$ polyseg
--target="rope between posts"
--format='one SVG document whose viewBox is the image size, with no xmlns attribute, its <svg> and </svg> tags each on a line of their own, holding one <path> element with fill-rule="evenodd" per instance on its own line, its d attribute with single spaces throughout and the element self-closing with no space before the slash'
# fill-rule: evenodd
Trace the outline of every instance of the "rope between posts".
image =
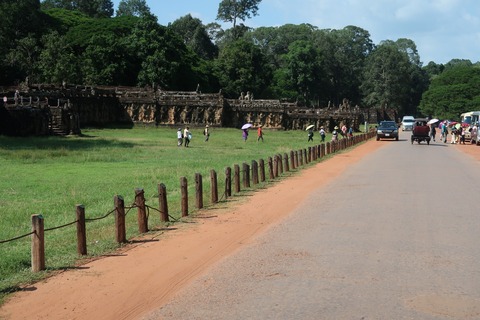
<svg viewBox="0 0 480 320">
<path fill-rule="evenodd" d="M 45 233 L 47 231 L 50 231 L 66 227 L 74 224 L 78 222 L 80 220 L 76 220 L 74 221 L 60 226 L 44 229 Z"/>
<path fill-rule="evenodd" d="M 11 242 L 17 240 L 31 235 L 35 233 L 33 230 L 32 232 L 19 236 L 9 239 L 4 240 L 0 240 L 0 244 L 5 243 Z"/>
<path fill-rule="evenodd" d="M 154 210 L 160 213 L 164 213 L 163 212 L 156 208 L 152 207 L 148 205 L 145 206 L 148 208 Z M 175 222 L 179 221 L 179 220 L 175 218 L 169 214 L 168 213 L 169 218 L 171 218 Z"/>
</svg>

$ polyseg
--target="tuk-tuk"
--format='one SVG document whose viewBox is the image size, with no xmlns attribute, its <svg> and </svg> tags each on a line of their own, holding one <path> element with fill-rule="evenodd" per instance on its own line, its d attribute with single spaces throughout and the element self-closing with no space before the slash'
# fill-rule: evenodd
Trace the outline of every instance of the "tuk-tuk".
<svg viewBox="0 0 480 320">
<path fill-rule="evenodd" d="M 430 132 L 430 127 L 427 123 L 429 119 L 421 118 L 416 118 L 414 120 L 411 138 L 411 143 L 413 144 L 415 140 L 419 145 L 422 141 L 426 141 L 428 146 L 429 144 L 431 139 L 429 134 Z"/>
</svg>

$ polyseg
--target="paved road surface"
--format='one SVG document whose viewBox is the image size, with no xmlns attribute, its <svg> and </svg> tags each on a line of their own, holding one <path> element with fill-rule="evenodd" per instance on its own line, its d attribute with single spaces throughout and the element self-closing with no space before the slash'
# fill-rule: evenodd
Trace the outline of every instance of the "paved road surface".
<svg viewBox="0 0 480 320">
<path fill-rule="evenodd" d="M 457 150 L 458 146 L 440 143 L 410 145 L 409 133 L 401 133 L 400 141 L 379 141 L 385 146 L 353 165 L 338 179 L 328 185 L 320 185 L 294 213 L 243 249 L 223 260 L 181 292 L 171 303 L 160 308 L 145 319 L 480 319 L 480 215 L 478 209 L 480 170 L 473 160 Z"/>
</svg>

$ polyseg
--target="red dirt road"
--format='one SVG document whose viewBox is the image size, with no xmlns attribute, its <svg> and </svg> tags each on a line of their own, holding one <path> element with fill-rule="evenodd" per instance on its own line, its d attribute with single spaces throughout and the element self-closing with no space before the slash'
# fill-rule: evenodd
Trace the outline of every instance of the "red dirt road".
<svg viewBox="0 0 480 320">
<path fill-rule="evenodd" d="M 233 253 L 237 249 L 286 216 L 307 197 L 309 190 L 326 186 L 328 182 L 340 175 L 347 166 L 379 148 L 384 144 L 372 140 L 347 152 L 338 154 L 303 171 L 296 176 L 280 181 L 270 188 L 257 191 L 251 196 L 242 198 L 239 202 L 232 201 L 226 209 L 221 203 L 217 208 L 205 210 L 188 223 L 174 225 L 177 229 L 154 235 L 139 244 L 130 246 L 117 254 L 90 262 L 74 270 L 66 271 L 29 287 L 13 296 L 0 310 L 0 319 L 137 319 L 166 303 L 184 286 L 222 258 Z M 475 146 L 461 145 L 455 146 L 480 161 L 480 148 Z"/>
</svg>

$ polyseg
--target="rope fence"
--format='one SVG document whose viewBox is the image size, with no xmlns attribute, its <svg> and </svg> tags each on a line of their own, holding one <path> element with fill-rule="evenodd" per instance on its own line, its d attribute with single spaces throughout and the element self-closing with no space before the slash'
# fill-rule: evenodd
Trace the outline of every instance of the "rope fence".
<svg viewBox="0 0 480 320">
<path fill-rule="evenodd" d="M 85 218 L 85 207 L 81 205 L 76 205 L 76 220 L 56 227 L 44 228 L 44 216 L 38 214 L 32 215 L 32 231 L 28 233 L 5 240 L 0 240 L 0 244 L 12 242 L 30 236 L 32 241 L 31 266 L 33 272 L 45 270 L 45 255 L 44 232 L 65 228 L 73 225 L 77 225 L 77 253 L 81 256 L 87 255 L 87 240 L 86 223 L 105 219 L 114 213 L 115 219 L 115 239 L 118 244 L 127 242 L 125 216 L 137 207 L 137 221 L 139 234 L 148 232 L 148 221 L 150 217 L 150 210 L 158 211 L 162 224 L 170 221 L 177 222 L 181 219 L 169 215 L 166 186 L 161 182 L 158 186 L 158 193 L 159 209 L 146 204 L 143 189 L 135 188 L 135 200 L 130 206 L 125 206 L 123 197 L 118 195 L 114 197 L 115 207 L 104 215 L 92 218 Z M 335 141 L 323 143 L 299 150 L 293 150 L 288 153 L 278 154 L 258 161 L 252 160 L 250 164 L 244 162 L 242 166 L 234 163 L 233 170 L 229 167 L 225 168 L 224 190 L 219 199 L 217 172 L 213 168 L 210 172 L 210 201 L 211 205 L 228 200 L 232 195 L 232 183 L 234 193 L 240 193 L 242 189 L 250 189 L 252 184 L 256 185 L 266 181 L 267 172 L 270 182 L 286 172 L 291 171 L 329 155 L 350 147 L 376 136 L 374 132 L 369 132 Z M 181 217 L 187 217 L 189 213 L 189 192 L 188 180 L 184 177 L 180 177 L 180 203 Z M 195 189 L 195 207 L 198 211 L 204 207 L 203 178 L 200 173 L 196 173 L 194 179 L 195 185 L 189 189 Z"/>
</svg>

